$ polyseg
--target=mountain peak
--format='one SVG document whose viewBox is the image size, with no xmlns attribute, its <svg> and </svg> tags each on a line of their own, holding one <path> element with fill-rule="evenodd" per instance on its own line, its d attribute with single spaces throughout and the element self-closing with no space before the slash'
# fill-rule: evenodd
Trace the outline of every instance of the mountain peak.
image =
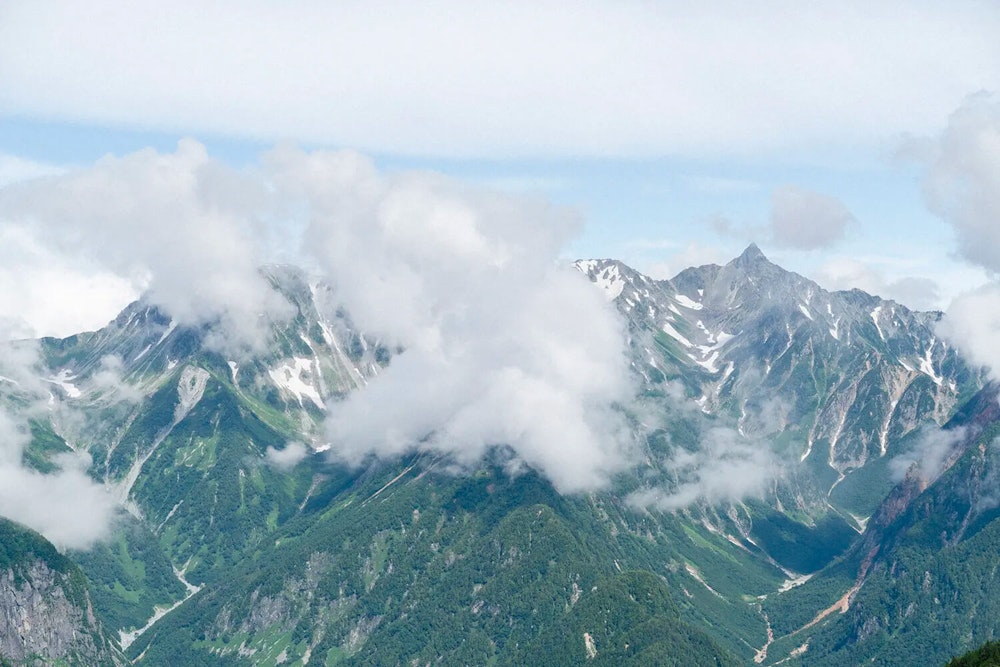
<svg viewBox="0 0 1000 667">
<path fill-rule="evenodd" d="M 770 263 L 768 259 L 760 249 L 756 243 L 751 242 L 739 257 L 734 260 L 735 262 L 746 265 L 759 263 L 763 262 Z"/>
</svg>

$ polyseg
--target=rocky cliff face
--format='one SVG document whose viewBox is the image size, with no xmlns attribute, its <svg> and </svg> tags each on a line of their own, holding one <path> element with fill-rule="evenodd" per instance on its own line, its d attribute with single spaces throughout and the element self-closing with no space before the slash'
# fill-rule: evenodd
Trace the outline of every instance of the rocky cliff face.
<svg viewBox="0 0 1000 667">
<path fill-rule="evenodd" d="M 780 437 L 787 461 L 802 461 L 820 473 L 820 487 L 826 497 L 850 473 L 892 455 L 892 446 L 926 422 L 942 424 L 983 385 L 978 371 L 964 363 L 955 350 L 934 333 L 941 313 L 922 313 L 859 291 L 829 292 L 805 278 L 771 263 L 753 244 L 740 256 L 724 266 L 709 265 L 685 270 L 671 280 L 655 281 L 613 260 L 578 261 L 577 268 L 602 288 L 628 322 L 634 368 L 652 387 L 666 379 L 680 382 L 706 413 L 736 421 L 741 434 Z"/>
<path fill-rule="evenodd" d="M 103 634 L 92 607 L 85 579 L 78 569 L 39 536 L 10 522 L 0 519 L 0 538 L 4 539 L 0 552 L 0 661 L 17 665 L 125 665 L 116 648 Z"/>
</svg>

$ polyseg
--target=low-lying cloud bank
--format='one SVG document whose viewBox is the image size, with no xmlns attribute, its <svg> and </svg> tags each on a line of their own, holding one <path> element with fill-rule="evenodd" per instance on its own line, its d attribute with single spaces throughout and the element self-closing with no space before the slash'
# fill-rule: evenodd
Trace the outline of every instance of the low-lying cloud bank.
<svg viewBox="0 0 1000 667">
<path fill-rule="evenodd" d="M 61 548 L 86 548 L 108 535 L 115 514 L 116 504 L 112 495 L 100 484 L 91 479 L 86 472 L 92 461 L 86 453 L 67 452 L 52 458 L 57 471 L 44 474 L 25 465 L 22 457 L 30 439 L 29 415 L 39 416 L 54 407 L 55 398 L 41 379 L 36 345 L 28 343 L 11 343 L 0 336 L 0 461 L 0 515 L 21 523 L 39 532 Z M 22 406 L 15 416 L 7 405 L 11 399 Z"/>
<path fill-rule="evenodd" d="M 209 345 L 235 359 L 264 350 L 271 324 L 288 318 L 293 309 L 259 274 L 260 265 L 276 261 L 297 262 L 328 280 L 357 328 L 402 351 L 378 378 L 343 401 L 330 403 L 326 429 L 333 455 L 356 464 L 371 455 L 395 455 L 415 449 L 445 453 L 461 464 L 472 464 L 494 445 L 509 446 L 517 459 L 547 475 L 561 492 L 598 488 L 633 461 L 633 437 L 622 409 L 637 391 L 629 372 L 623 323 L 598 291 L 559 257 L 580 226 L 575 214 L 538 199 L 498 194 L 426 172 L 382 173 L 369 158 L 352 151 L 303 151 L 285 146 L 269 152 L 253 168 L 235 169 L 209 157 L 202 144 L 185 139 L 172 154 L 146 150 L 121 157 L 107 157 L 90 167 L 0 187 L 0 222 L 19 236 L 46 245 L 45 257 L 84 258 L 93 266 L 125 280 L 182 325 L 213 324 Z M 114 384 L 121 366 L 109 358 L 95 379 Z M 291 450 L 270 456 L 274 466 L 290 462 Z"/>
<path fill-rule="evenodd" d="M 775 458 L 766 441 L 748 438 L 731 428 L 718 426 L 707 429 L 701 436 L 698 449 L 694 451 L 678 448 L 666 464 L 677 481 L 672 487 L 647 488 L 628 495 L 628 503 L 638 507 L 646 507 L 669 511 L 680 509 L 698 503 L 711 505 L 738 502 L 750 497 L 760 497 L 782 473 L 780 465 Z"/>
</svg>

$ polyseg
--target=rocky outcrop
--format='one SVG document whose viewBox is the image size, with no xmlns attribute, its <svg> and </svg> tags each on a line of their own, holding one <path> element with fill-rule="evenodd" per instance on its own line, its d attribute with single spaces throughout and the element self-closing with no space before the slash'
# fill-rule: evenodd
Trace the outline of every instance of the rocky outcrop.
<svg viewBox="0 0 1000 667">
<path fill-rule="evenodd" d="M 40 559 L 10 566 L 0 574 L 0 660 L 17 665 L 43 665 L 60 664 L 93 666 L 124 664 L 117 651 L 101 633 L 100 625 L 94 615 L 82 576 L 76 581 L 72 571 L 68 574 L 51 569 L 47 563 Z"/>
</svg>

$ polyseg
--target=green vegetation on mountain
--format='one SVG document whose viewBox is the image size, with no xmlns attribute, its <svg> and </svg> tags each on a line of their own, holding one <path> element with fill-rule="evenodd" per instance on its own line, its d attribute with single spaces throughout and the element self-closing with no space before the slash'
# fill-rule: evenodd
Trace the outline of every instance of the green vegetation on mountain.
<svg viewBox="0 0 1000 667">
<path fill-rule="evenodd" d="M 947 663 L 946 667 L 1000 667 L 1000 642 L 993 641 L 985 644 L 979 648 L 959 657 L 955 658 Z"/>
<path fill-rule="evenodd" d="M 29 553 L 52 559 L 110 634 L 143 628 L 157 610 L 179 605 L 135 638 L 126 653 L 140 665 L 526 665 L 531 664 L 658 665 L 813 664 L 935 665 L 1000 633 L 1000 586 L 992 556 L 1000 547 L 997 430 L 981 396 L 962 406 L 980 378 L 933 336 L 934 318 L 861 293 L 828 293 L 750 250 L 728 266 L 690 269 L 671 281 L 651 281 L 616 263 L 595 263 L 591 271 L 614 271 L 627 284 L 617 302 L 629 322 L 635 370 L 643 377 L 640 413 L 654 425 L 634 466 L 601 491 L 564 496 L 499 445 L 484 462 L 462 466 L 444 456 L 413 452 L 348 468 L 305 447 L 302 459 L 273 457 L 293 442 L 324 443 L 322 402 L 339 399 L 374 378 L 399 353 L 355 330 L 344 312 L 321 312 L 316 290 L 295 270 L 271 267 L 267 279 L 295 306 L 295 316 L 274 326 L 265 351 L 232 360 L 204 346 L 212 327 L 183 327 L 144 303 L 134 304 L 104 330 L 42 345 L 51 369 L 69 370 L 82 393 L 73 403 L 76 420 L 36 417 L 24 459 L 35 470 L 51 472 L 67 441 L 93 455 L 91 473 L 122 499 L 126 510 L 109 539 L 86 552 L 57 553 L 45 540 L 0 524 L 0 567 Z M 951 467 L 934 484 L 895 481 L 889 461 L 918 442 L 923 426 L 957 412 L 956 421 L 978 424 Z M 729 438 L 776 469 L 760 488 L 739 499 L 698 487 L 698 476 L 677 463 L 702 459 L 715 437 Z M 143 397 L 136 401 L 87 384 L 109 355 L 122 359 L 123 379 Z M 744 460 L 737 457 L 724 482 L 738 482 Z"/>
</svg>

